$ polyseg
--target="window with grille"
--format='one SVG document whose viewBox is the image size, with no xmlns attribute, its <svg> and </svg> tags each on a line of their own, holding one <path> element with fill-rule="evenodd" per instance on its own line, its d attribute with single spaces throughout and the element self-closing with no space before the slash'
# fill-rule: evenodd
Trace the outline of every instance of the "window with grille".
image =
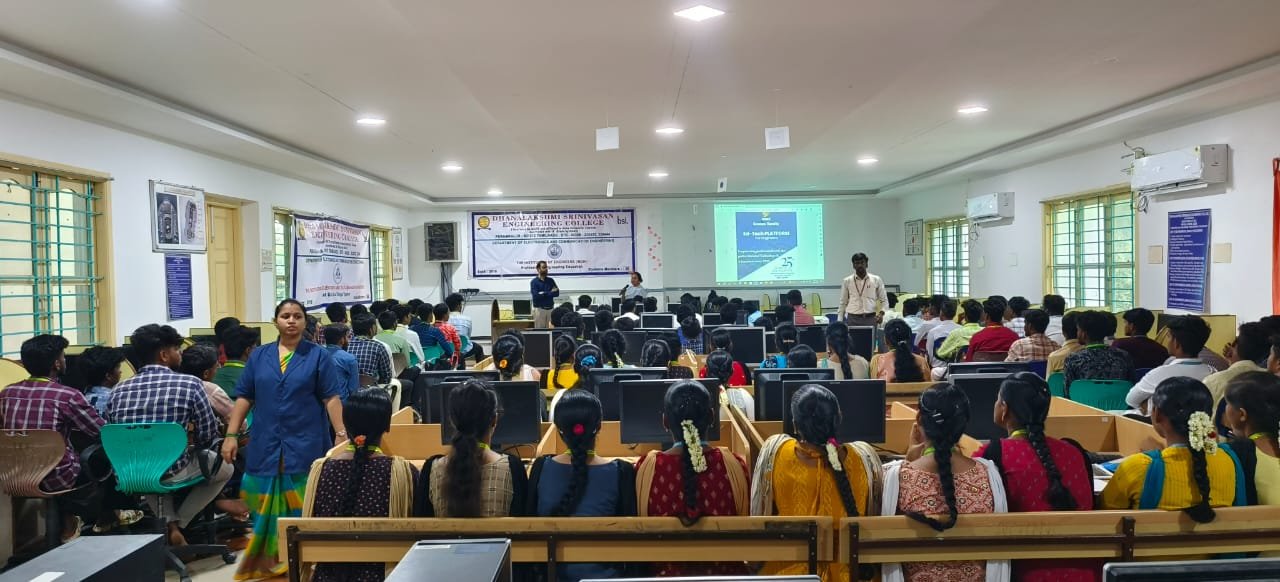
<svg viewBox="0 0 1280 582">
<path fill-rule="evenodd" d="M 274 212 L 273 231 L 274 278 L 275 295 L 277 303 L 291 296 L 291 275 L 292 263 L 291 259 L 292 231 L 292 216 L 286 213 Z"/>
<path fill-rule="evenodd" d="M 1135 302 L 1135 220 L 1131 194 L 1126 187 L 1060 200 L 1045 202 L 1046 263 L 1046 289 L 1065 298 L 1069 307 L 1108 307 L 1115 311 L 1131 309 Z"/>
<path fill-rule="evenodd" d="M 99 337 L 98 300 L 100 276 L 97 272 L 95 237 L 101 218 L 97 210 L 96 182 L 4 167 L 0 174 L 0 356 L 19 357 L 21 343 L 34 335 L 53 334 L 64 336 L 71 345 L 91 345 L 107 339 Z"/>
<path fill-rule="evenodd" d="M 926 275 L 930 294 L 943 294 L 953 297 L 964 297 L 969 295 L 969 223 L 964 217 L 956 217 L 926 223 L 927 260 Z"/>
<path fill-rule="evenodd" d="M 389 231 L 385 229 L 371 228 L 372 245 L 371 254 L 373 297 L 378 300 L 389 298 L 390 286 L 390 270 L 388 266 L 390 258 L 389 245 Z"/>
</svg>

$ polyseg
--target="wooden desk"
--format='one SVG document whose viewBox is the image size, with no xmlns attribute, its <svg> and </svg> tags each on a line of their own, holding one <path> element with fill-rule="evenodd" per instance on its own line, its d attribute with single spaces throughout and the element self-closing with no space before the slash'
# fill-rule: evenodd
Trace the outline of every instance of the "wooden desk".
<svg viewBox="0 0 1280 582">
<path fill-rule="evenodd" d="M 606 457 L 640 457 L 651 451 L 659 451 L 663 450 L 659 443 L 621 443 L 620 421 L 606 421 L 602 423 L 600 432 L 597 436 L 596 449 L 598 455 Z M 747 437 L 730 417 L 730 412 L 722 407 L 721 413 L 720 438 L 710 444 L 727 448 L 732 452 L 742 455 L 747 461 L 749 468 L 754 462 L 754 456 Z M 561 454 L 568 448 L 553 428 L 544 434 L 544 441 L 539 444 L 535 457 L 550 454 Z"/>
<path fill-rule="evenodd" d="M 491 321 L 491 331 L 492 337 L 495 341 L 501 334 L 510 329 L 530 330 L 534 328 L 534 322 L 532 319 L 524 320 L 499 320 L 495 319 Z"/>
</svg>

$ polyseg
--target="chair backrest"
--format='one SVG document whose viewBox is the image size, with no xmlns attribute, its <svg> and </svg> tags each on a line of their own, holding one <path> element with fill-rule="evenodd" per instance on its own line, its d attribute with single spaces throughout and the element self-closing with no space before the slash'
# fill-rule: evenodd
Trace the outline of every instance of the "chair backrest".
<svg viewBox="0 0 1280 582">
<path fill-rule="evenodd" d="M 191 485 L 187 483 L 180 485 L 163 485 L 160 479 L 186 449 L 188 440 L 185 428 L 177 423 L 130 423 L 126 424 L 108 424 L 101 428 L 102 444 L 117 476 L 118 488 L 121 492 L 133 494 L 160 494 Z"/>
<path fill-rule="evenodd" d="M 377 379 L 371 375 L 363 374 L 359 374 L 359 383 L 361 387 L 366 387 L 371 386 L 377 383 Z"/>
<path fill-rule="evenodd" d="M 762 297 L 760 307 L 762 311 L 770 311 L 773 309 L 772 300 L 770 294 L 766 293 Z"/>
<path fill-rule="evenodd" d="M 1007 356 L 1007 352 L 983 351 L 977 351 L 973 357 L 973 361 L 978 362 L 1002 362 L 1006 360 Z"/>
<path fill-rule="evenodd" d="M 807 310 L 811 313 L 821 314 L 823 308 L 820 293 L 815 292 L 811 294 L 811 299 Z"/>
<path fill-rule="evenodd" d="M 408 356 L 404 353 L 394 353 L 392 356 L 392 361 L 393 375 L 397 377 L 408 367 Z"/>
<path fill-rule="evenodd" d="M 438 345 L 431 345 L 423 347 L 424 355 L 424 362 L 430 363 L 434 363 L 445 354 L 444 349 Z"/>
<path fill-rule="evenodd" d="M 1065 398 L 1066 393 L 1065 388 L 1065 377 L 1063 372 L 1056 372 L 1049 375 L 1047 380 L 1052 396 Z"/>
<path fill-rule="evenodd" d="M 472 342 L 469 336 L 461 335 L 458 337 L 460 338 L 461 348 L 462 354 L 466 354 L 470 351 L 472 346 Z M 461 354 L 458 355 L 461 357 Z"/>
<path fill-rule="evenodd" d="M 1046 378 L 1048 362 L 1044 360 L 1036 360 L 1027 362 L 1029 370 L 1035 373 L 1042 378 Z"/>
<path fill-rule="evenodd" d="M 1123 380 L 1094 380 L 1082 379 L 1073 381 L 1069 388 L 1069 396 L 1070 400 L 1105 411 L 1116 410 L 1123 410 L 1128 408 L 1125 398 L 1134 383 Z"/>
<path fill-rule="evenodd" d="M 947 337 L 943 336 L 936 339 L 934 342 L 927 355 L 934 357 L 936 357 L 937 351 L 945 341 Z"/>
<path fill-rule="evenodd" d="M 12 497 L 44 498 L 52 495 L 40 490 L 39 484 L 59 462 L 64 457 L 66 444 L 61 434 L 54 430 L 41 430 L 13 431 L 5 430 L 0 432 L 0 490 Z"/>
<path fill-rule="evenodd" d="M 136 375 L 136 371 L 132 363 L 126 359 L 121 364 L 121 372 L 120 381 L 122 382 Z"/>
<path fill-rule="evenodd" d="M 8 386 L 24 380 L 30 376 L 20 363 L 12 360 L 0 359 L 0 390 Z"/>
</svg>

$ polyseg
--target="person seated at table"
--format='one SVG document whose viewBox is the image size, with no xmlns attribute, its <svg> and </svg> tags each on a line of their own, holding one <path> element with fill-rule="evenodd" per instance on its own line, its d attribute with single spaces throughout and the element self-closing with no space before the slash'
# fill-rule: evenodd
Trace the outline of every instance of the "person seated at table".
<svg viewBox="0 0 1280 582">
<path fill-rule="evenodd" d="M 1157 386 L 1166 379 L 1173 377 L 1187 377 L 1200 381 L 1217 371 L 1198 357 L 1212 333 L 1208 325 L 1202 318 L 1191 315 L 1170 317 L 1166 327 L 1169 333 L 1168 343 L 1171 357 L 1165 364 L 1150 371 L 1132 387 L 1126 397 L 1126 402 L 1131 408 L 1149 414 L 1145 409 Z M 1212 404 L 1209 415 L 1213 414 Z"/>
<path fill-rule="evenodd" d="M 1080 379 L 1099 380 L 1114 380 L 1131 381 L 1133 374 L 1133 366 L 1128 353 L 1108 347 L 1104 342 L 1109 330 L 1113 329 L 1115 321 L 1111 313 L 1096 311 L 1085 311 L 1076 313 L 1077 340 L 1085 348 L 1065 358 L 1063 371 L 1065 384 L 1068 390 L 1073 382 Z"/>
<path fill-rule="evenodd" d="M 559 325 L 555 325 L 556 329 L 566 331 L 571 337 L 577 341 L 584 341 L 585 324 L 581 315 L 574 311 L 570 310 L 561 316 Z"/>
<path fill-rule="evenodd" d="M 735 361 L 730 353 L 724 350 L 716 350 L 707 356 L 703 374 L 704 378 L 716 379 L 720 381 L 720 401 L 734 406 L 741 410 L 748 420 L 755 421 L 754 399 L 751 393 L 740 387 L 746 384 L 734 384 L 734 377 L 738 372 L 739 363 Z"/>
<path fill-rule="evenodd" d="M 667 341 L 660 339 L 650 339 L 642 345 L 640 367 L 666 368 L 668 372 L 664 375 L 664 379 L 677 379 L 689 376 L 689 369 L 678 366 L 671 366 L 671 355 Z M 674 371 L 674 368 L 681 368 L 684 372 Z"/>
<path fill-rule="evenodd" d="M 573 338 L 565 334 L 557 334 L 554 339 L 552 352 L 553 358 L 553 365 L 546 378 L 544 389 L 550 390 L 561 390 L 573 387 L 578 381 L 578 376 L 575 370 L 574 354 L 578 346 Z"/>
<path fill-rule="evenodd" d="M 710 348 L 714 351 L 724 351 L 732 357 L 733 346 L 732 341 L 732 335 L 727 329 L 717 328 L 711 334 L 711 344 Z M 746 366 L 739 361 L 733 360 L 733 371 L 727 386 L 745 386 L 751 383 Z M 705 366 L 699 373 L 699 377 L 705 378 L 710 376 Z"/>
<path fill-rule="evenodd" d="M 213 377 L 212 381 L 220 387 L 228 397 L 234 399 L 236 385 L 245 368 L 245 363 L 255 348 L 260 344 L 261 329 L 239 326 L 225 334 L 224 347 L 227 353 L 225 362 L 218 368 Z"/>
<path fill-rule="evenodd" d="M 839 380 L 868 379 L 870 375 L 870 367 L 868 361 L 860 355 L 851 353 L 851 341 L 847 324 L 840 322 L 835 322 L 828 325 L 825 335 L 827 346 L 827 354 L 823 361 L 823 367 L 835 369 L 835 379 Z"/>
<path fill-rule="evenodd" d="M 1155 316 L 1151 311 L 1144 308 L 1138 307 L 1127 311 L 1123 314 L 1125 337 L 1116 339 L 1110 346 L 1114 349 L 1126 351 L 1130 356 L 1134 367 L 1138 369 L 1151 369 L 1162 365 L 1169 357 L 1168 350 L 1158 342 L 1152 339 L 1147 335 L 1156 322 Z"/>
<path fill-rule="evenodd" d="M 600 348 L 593 344 L 587 343 L 578 346 L 572 356 L 572 369 L 575 375 L 575 382 L 566 390 L 557 390 L 549 404 L 548 413 L 554 417 L 554 412 L 559 401 L 565 394 L 574 389 L 583 389 L 590 370 L 603 367 L 604 356 Z"/>
<path fill-rule="evenodd" d="M 702 384 L 693 380 L 682 380 L 673 384 L 665 394 L 663 423 L 676 445 L 665 451 L 651 451 L 640 459 L 636 468 L 638 514 L 642 517 L 659 516 L 676 516 L 685 526 L 692 526 L 703 516 L 749 516 L 750 474 L 745 459 L 723 448 L 708 445 L 703 438 L 717 418 L 717 404 Z M 744 575 L 749 571 L 743 561 L 729 563 L 711 564 L 686 563 L 674 564 L 653 564 L 652 571 L 654 576 Z"/>
<path fill-rule="evenodd" d="M 1221 420 L 1230 428 L 1234 437 L 1230 446 L 1237 455 L 1244 473 L 1246 494 L 1249 505 L 1280 505 L 1280 444 L 1277 440 L 1277 434 L 1280 429 L 1280 378 L 1268 372 L 1257 371 L 1241 374 L 1228 383 L 1224 399 L 1226 404 Z"/>
<path fill-rule="evenodd" d="M 688 351 L 697 354 L 702 354 L 705 350 L 703 336 L 703 329 L 700 320 L 694 315 L 689 315 L 681 320 L 677 332 L 677 337 L 680 342 L 682 352 Z"/>
<path fill-rule="evenodd" d="M 930 370 L 924 357 L 913 353 L 911 346 L 911 329 L 905 320 L 897 319 L 885 323 L 884 332 L 886 341 L 891 348 L 890 352 L 873 355 L 870 364 L 870 376 L 890 382 L 922 382 L 927 378 Z"/>
<path fill-rule="evenodd" d="M 623 356 L 627 349 L 627 341 L 622 332 L 616 329 L 609 329 L 599 335 L 598 342 L 604 357 L 602 364 L 606 367 L 613 368 L 627 367 L 623 360 Z"/>
<path fill-rule="evenodd" d="M 760 365 L 760 368 L 774 369 L 787 367 L 786 362 L 786 354 L 799 343 L 797 327 L 789 322 L 776 325 L 774 329 L 774 337 L 776 353 L 768 354 Z"/>
<path fill-rule="evenodd" d="M 568 449 L 563 454 L 541 456 L 532 465 L 525 513 L 531 516 L 582 517 L 635 516 L 636 510 L 635 467 L 626 461 L 599 456 L 595 453 L 596 441 L 602 422 L 601 402 L 589 390 L 568 390 L 561 397 L 552 417 L 557 433 Z M 622 566 L 609 564 L 576 563 L 558 565 L 559 580 L 574 582 L 587 578 L 602 579 L 621 577 Z"/>
<path fill-rule="evenodd" d="M 1046 362 L 1052 353 L 1061 347 L 1048 338 L 1044 333 L 1049 321 L 1049 315 L 1041 310 L 1029 309 L 1022 312 L 1021 320 L 1024 337 L 1014 342 L 1010 347 L 1005 361 L 1012 362 L 1021 362 L 1042 361 Z"/>
<path fill-rule="evenodd" d="M 1007 353 L 1013 343 L 1020 339 L 1018 333 L 1004 326 L 1004 317 L 1007 307 L 1007 303 L 999 298 L 989 298 L 983 304 L 983 328 L 976 333 L 970 338 L 968 347 L 964 360 L 972 363 L 979 352 Z"/>
<path fill-rule="evenodd" d="M 866 443 L 838 443 L 837 436 L 842 414 L 838 400 L 827 388 L 810 383 L 798 389 L 790 404 L 792 417 L 798 439 L 785 434 L 774 435 L 764 442 L 752 478 L 751 515 L 820 516 L 833 518 L 837 524 L 842 518 L 875 515 L 879 508 L 874 505 L 872 492 L 881 477 L 881 463 L 874 449 Z M 767 563 L 760 574 L 775 576 L 808 574 L 806 563 Z M 823 581 L 849 580 L 847 564 L 835 562 L 820 565 L 819 572 Z"/>
<path fill-rule="evenodd" d="M 329 457 L 318 459 L 311 466 L 303 501 L 302 517 L 333 517 L 404 518 L 412 516 L 415 484 L 420 476 L 418 470 L 402 457 L 385 455 L 379 447 L 381 439 L 391 428 L 392 403 L 387 392 L 381 389 L 364 389 L 348 396 L 343 406 L 343 421 L 345 429 L 351 437 L 345 449 Z M 317 582 L 360 580 L 384 580 L 385 565 L 381 563 L 317 564 L 311 580 Z"/>
<path fill-rule="evenodd" d="M 85 382 L 84 396 L 100 415 L 105 414 L 111 388 L 118 384 L 121 378 L 122 371 L 121 367 L 127 356 L 123 349 L 103 346 L 94 346 L 87 349 L 76 358 L 77 375 Z"/>
<path fill-rule="evenodd" d="M 425 353 L 435 348 L 442 350 L 443 354 L 435 363 L 437 369 L 448 369 L 448 365 L 455 360 L 455 346 L 446 336 L 442 329 L 435 326 L 434 306 L 425 302 L 417 307 L 418 321 L 408 328 L 419 337 L 419 342 Z"/>
<path fill-rule="evenodd" d="M 500 336 L 493 346 L 493 368 L 499 372 L 501 381 L 541 381 L 541 373 L 535 368 L 524 363 L 524 343 L 519 337 L 511 335 Z"/>
<path fill-rule="evenodd" d="M 816 352 L 807 345 L 801 344 L 795 346 L 788 351 L 786 355 L 786 362 L 784 368 L 815 368 L 819 367 L 818 358 Z M 823 365 L 827 364 L 824 360 Z"/>
<path fill-rule="evenodd" d="M 1216 518 L 1213 508 L 1246 504 L 1245 483 L 1233 451 L 1228 446 L 1219 446 L 1211 415 L 1213 402 L 1211 393 L 1200 380 L 1177 375 L 1161 381 L 1149 401 L 1152 426 L 1167 443 L 1164 449 L 1131 455 L 1124 458 L 1100 495 L 1100 508 L 1105 509 L 1158 509 L 1184 512 L 1196 523 L 1210 523 Z M 1152 470 L 1163 478 L 1152 478 Z"/>
<path fill-rule="evenodd" d="M 994 462 L 1003 480 L 1010 512 L 1072 511 L 1091 511 L 1094 505 L 1091 464 L 1087 453 L 1075 441 L 1054 439 L 1045 435 L 1045 423 L 1049 413 L 1051 394 L 1047 382 L 1033 372 L 1018 372 L 1002 381 L 993 415 L 994 424 L 1004 427 L 1010 434 L 1008 438 L 992 440 L 973 455 Z M 1013 575 L 1015 580 L 1056 580 L 1089 582 L 1096 580 L 1103 564 L 1094 560 L 1019 560 L 1013 562 Z M 1027 334 L 1032 334 L 1033 322 L 1028 317 Z"/>
<path fill-rule="evenodd" d="M 205 392 L 211 406 L 221 425 L 225 426 L 231 412 L 234 407 L 234 403 L 219 386 L 211 381 L 214 374 L 219 367 L 217 360 L 218 355 L 216 350 L 212 345 L 200 343 L 190 346 L 183 351 L 179 370 L 184 374 L 193 376 L 201 380 Z"/>
<path fill-rule="evenodd" d="M 595 312 L 594 317 L 596 325 L 596 333 L 603 333 L 612 328 L 615 320 L 613 312 L 607 308 L 602 308 Z"/>
<path fill-rule="evenodd" d="M 414 493 L 414 515 L 418 517 L 502 517 L 523 515 L 527 493 L 527 478 L 521 458 L 513 455 L 504 455 L 492 450 L 490 446 L 498 417 L 498 396 L 484 381 L 471 379 L 455 387 L 449 395 L 448 418 L 455 429 L 449 454 L 435 456 L 427 460 Z"/>
</svg>

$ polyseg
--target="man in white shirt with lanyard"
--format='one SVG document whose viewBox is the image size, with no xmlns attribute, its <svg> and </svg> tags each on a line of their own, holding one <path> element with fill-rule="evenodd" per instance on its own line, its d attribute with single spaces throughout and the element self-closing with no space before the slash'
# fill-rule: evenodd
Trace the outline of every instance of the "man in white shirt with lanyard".
<svg viewBox="0 0 1280 582">
<path fill-rule="evenodd" d="M 880 324 L 884 313 L 882 308 L 888 304 L 887 294 L 882 278 L 868 272 L 869 257 L 860 252 L 852 256 L 854 274 L 844 278 L 841 288 L 840 311 L 846 324 L 850 326 L 876 326 Z"/>
</svg>

